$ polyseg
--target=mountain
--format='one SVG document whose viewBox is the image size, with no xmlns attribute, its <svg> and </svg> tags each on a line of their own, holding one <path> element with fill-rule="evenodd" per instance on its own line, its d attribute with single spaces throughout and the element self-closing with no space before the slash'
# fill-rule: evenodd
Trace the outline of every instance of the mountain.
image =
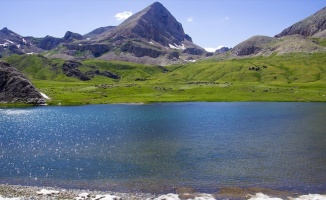
<svg viewBox="0 0 326 200">
<path fill-rule="evenodd" d="M 298 22 L 273 37 L 265 36 L 254 36 L 240 43 L 231 50 L 230 57 L 256 56 L 262 55 L 267 56 L 271 55 L 275 53 L 280 54 L 299 52 L 311 53 L 316 52 L 326 52 L 326 46 L 325 44 L 326 40 L 326 7 L 325 7 L 314 14 L 310 16 L 305 19 Z"/>
<path fill-rule="evenodd" d="M 130 17 L 126 20 L 120 25 L 111 31 L 108 37 L 112 37 L 114 41 L 117 37 L 117 39 L 121 37 L 128 38 L 141 38 L 150 41 L 156 42 L 164 46 L 169 47 L 169 45 L 181 45 L 182 47 L 182 42 L 188 41 L 192 42 L 191 38 L 185 34 L 181 23 L 179 23 L 165 7 L 161 3 L 157 2 L 149 6 L 143 10 Z"/>
<path fill-rule="evenodd" d="M 156 2 L 139 12 L 135 14 L 116 27 L 103 27 L 95 30 L 85 35 L 84 39 L 63 43 L 60 48 L 54 49 L 56 53 L 50 52 L 46 55 L 50 57 L 59 57 L 63 55 L 68 55 L 80 59 L 86 59 L 95 58 L 107 60 L 117 60 L 135 62 L 146 64 L 151 64 L 164 65 L 183 62 L 190 60 L 198 59 L 206 55 L 204 49 L 193 43 L 191 37 L 186 34 L 183 29 L 182 24 L 178 22 L 168 10 L 160 3 Z"/>
<path fill-rule="evenodd" d="M 42 95 L 26 77 L 20 72 L 15 68 L 10 65 L 6 62 L 0 60 L 0 103 L 18 103 L 41 104 L 45 104 L 45 99 Z"/>
<path fill-rule="evenodd" d="M 159 2 L 155 2 L 149 6 L 125 20 L 124 22 L 117 26 L 100 27 L 84 35 L 67 31 L 63 38 L 58 38 L 49 35 L 43 38 L 23 37 L 5 28 L 0 32 L 0 57 L 9 56 L 13 54 L 40 53 L 49 58 L 59 58 L 67 60 L 71 60 L 75 59 L 80 60 L 92 59 L 129 61 L 143 64 L 166 65 L 180 63 L 192 62 L 212 55 L 206 52 L 204 49 L 193 43 L 192 38 L 186 34 L 181 23 L 177 21 L 173 15 Z"/>
<path fill-rule="evenodd" d="M 305 37 L 301 35 L 288 35 L 290 36 L 285 36 L 281 38 L 277 38 L 265 36 L 254 36 L 242 42 L 237 45 L 231 50 L 231 54 L 233 57 L 254 56 L 269 56 L 273 54 L 273 53 L 282 54 L 298 52 L 312 53 L 317 52 L 321 52 L 326 51 L 326 47 L 318 44 L 315 40 Z"/>
<path fill-rule="evenodd" d="M 43 52 L 44 51 L 30 42 L 31 38 L 29 37 L 23 37 L 20 35 L 12 31 L 5 27 L 1 30 L 0 31 L 0 58 L 2 57 L 9 56 L 13 54 L 31 54 Z"/>
<path fill-rule="evenodd" d="M 325 37 L 326 35 L 324 31 L 325 29 L 326 31 L 326 7 L 325 7 L 314 14 L 298 22 L 287 28 L 280 33 L 275 36 L 275 37 L 279 38 L 284 36 L 291 35 L 299 34 L 304 36 L 307 37 Z M 321 35 L 320 32 L 324 32 Z"/>
</svg>

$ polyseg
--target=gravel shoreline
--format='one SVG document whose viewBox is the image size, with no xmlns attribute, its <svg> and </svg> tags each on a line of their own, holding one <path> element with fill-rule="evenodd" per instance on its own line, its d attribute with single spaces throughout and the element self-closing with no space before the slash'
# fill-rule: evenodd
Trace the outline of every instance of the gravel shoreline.
<svg viewBox="0 0 326 200">
<path fill-rule="evenodd" d="M 90 197 L 95 198 L 96 195 L 109 195 L 119 197 L 122 199 L 131 200 L 155 199 L 156 197 L 155 195 L 147 193 L 127 193 L 111 192 L 109 191 L 105 192 L 101 191 L 70 189 L 57 188 L 45 187 L 25 186 L 15 185 L 8 185 L 0 184 L 0 200 L 8 198 L 15 198 L 19 197 L 20 200 L 36 200 L 40 199 L 44 200 L 65 199 L 74 199 L 78 198 L 80 194 L 86 193 L 90 194 Z M 59 193 L 50 195 L 42 194 L 37 194 L 42 190 L 52 191 L 59 191 Z"/>
<path fill-rule="evenodd" d="M 213 199 L 222 200 L 276 200 L 309 200 L 311 199 L 326 200 L 326 194 L 321 195 L 319 194 L 302 194 L 289 191 L 282 191 L 263 188 L 251 188 L 229 187 L 220 188 L 218 193 L 211 194 L 197 193 L 194 189 L 182 187 L 175 189 L 175 194 L 163 194 L 159 195 L 148 193 L 136 192 L 126 193 L 107 191 L 83 190 L 45 187 L 27 186 L 16 185 L 0 184 L 0 200 L 61 200 L 65 199 L 88 200 L 215 200 Z"/>
</svg>

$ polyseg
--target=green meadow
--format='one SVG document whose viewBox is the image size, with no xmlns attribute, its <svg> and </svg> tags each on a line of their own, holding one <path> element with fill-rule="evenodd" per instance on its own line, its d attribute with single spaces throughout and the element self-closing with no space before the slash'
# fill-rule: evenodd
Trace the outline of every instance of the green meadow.
<svg viewBox="0 0 326 200">
<path fill-rule="evenodd" d="M 57 59 L 48 59 L 40 55 L 17 55 L 4 59 L 9 63 L 24 73 L 35 85 L 40 91 L 51 97 L 47 104 L 54 105 L 69 105 L 92 104 L 123 103 L 181 102 L 196 101 L 214 102 L 219 101 L 265 101 L 326 102 L 326 53 L 291 53 L 293 54 L 275 55 L 267 57 L 259 57 L 236 59 L 208 59 L 192 63 L 161 67 L 114 61 L 94 60 L 81 61 L 83 65 L 79 69 L 84 72 L 97 68 L 101 71 L 108 71 L 119 75 L 121 79 L 114 79 L 95 75 L 90 81 L 82 81 L 74 77 L 67 77 L 62 70 L 63 60 Z"/>
</svg>

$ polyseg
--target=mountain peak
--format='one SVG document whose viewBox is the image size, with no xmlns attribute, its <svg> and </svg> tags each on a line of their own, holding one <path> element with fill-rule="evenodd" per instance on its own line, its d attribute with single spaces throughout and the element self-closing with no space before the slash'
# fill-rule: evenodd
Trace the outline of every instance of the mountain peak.
<svg viewBox="0 0 326 200">
<path fill-rule="evenodd" d="M 0 32 L 7 35 L 12 34 L 16 34 L 14 32 L 10 30 L 6 27 L 5 27 L 1 30 L 0 31 Z"/>
<path fill-rule="evenodd" d="M 155 2 L 148 7 L 154 7 L 158 8 L 159 7 L 163 7 L 164 9 L 164 6 L 159 2 Z"/>
<path fill-rule="evenodd" d="M 169 46 L 169 44 L 176 44 L 180 45 L 184 40 L 189 40 L 190 37 L 186 36 L 183 29 L 182 24 L 178 22 L 170 12 L 159 2 L 155 2 L 141 11 L 137 13 L 130 17 L 112 31 L 110 35 L 110 38 L 119 36 L 123 36 L 125 38 L 141 38 L 145 39 L 149 41 L 154 41 L 159 43 L 164 46 Z"/>
</svg>

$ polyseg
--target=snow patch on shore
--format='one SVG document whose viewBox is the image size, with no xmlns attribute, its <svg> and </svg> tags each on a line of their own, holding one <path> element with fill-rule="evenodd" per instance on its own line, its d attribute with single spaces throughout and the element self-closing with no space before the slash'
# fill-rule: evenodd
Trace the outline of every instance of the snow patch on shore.
<svg viewBox="0 0 326 200">
<path fill-rule="evenodd" d="M 168 194 L 159 196 L 159 197 L 154 200 L 182 200 L 180 199 L 178 194 L 174 194 L 170 193 Z M 188 200 L 215 200 L 215 199 L 212 195 L 208 194 L 198 194 L 196 197 L 187 199 Z"/>
<path fill-rule="evenodd" d="M 253 194 L 249 200 L 282 200 L 281 198 L 277 198 L 271 197 L 262 193 L 256 193 L 254 196 Z"/>
<path fill-rule="evenodd" d="M 53 195 L 58 194 L 61 192 L 59 191 L 53 190 L 41 189 L 40 191 L 36 192 L 38 195 L 44 195 L 45 197 L 45 195 L 49 196 Z"/>
<path fill-rule="evenodd" d="M 326 200 L 326 195 L 316 194 L 310 194 L 308 195 L 303 195 L 296 197 L 288 197 L 288 199 L 293 200 Z M 249 199 L 250 200 L 282 200 L 281 198 L 271 197 L 262 193 L 256 193 L 256 194 L 251 196 Z"/>
<path fill-rule="evenodd" d="M 180 200 L 179 195 L 170 193 L 168 194 L 159 196 L 159 197 L 154 200 Z"/>
<path fill-rule="evenodd" d="M 315 194 L 310 194 L 308 195 L 302 195 L 296 198 L 288 198 L 291 200 L 326 200 L 326 193 L 325 195 Z"/>
<path fill-rule="evenodd" d="M 41 92 L 39 93 L 43 96 L 42 97 L 48 100 L 50 99 L 47 95 Z"/>
</svg>

